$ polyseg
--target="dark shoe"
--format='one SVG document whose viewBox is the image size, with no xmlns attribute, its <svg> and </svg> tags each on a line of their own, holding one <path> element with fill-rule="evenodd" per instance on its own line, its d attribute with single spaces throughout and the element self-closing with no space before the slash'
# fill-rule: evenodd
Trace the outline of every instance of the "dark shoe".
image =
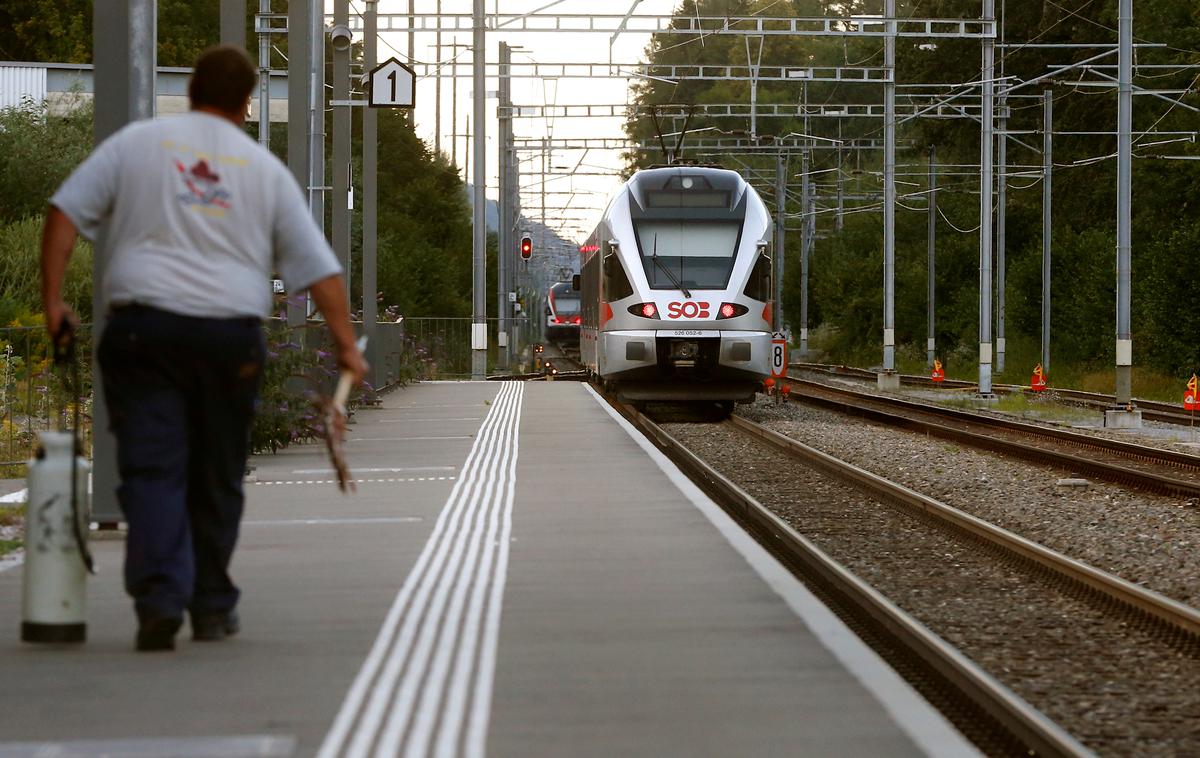
<svg viewBox="0 0 1200 758">
<path fill-rule="evenodd" d="M 196 641 L 219 641 L 235 634 L 240 630 L 240 623 L 236 610 L 223 613 L 192 615 L 191 623 L 192 627 L 192 639 Z"/>
<path fill-rule="evenodd" d="M 169 651 L 175 649 L 175 635 L 182 623 L 182 619 L 173 617 L 143 615 L 139 615 L 139 627 L 136 639 L 136 651 Z"/>
</svg>

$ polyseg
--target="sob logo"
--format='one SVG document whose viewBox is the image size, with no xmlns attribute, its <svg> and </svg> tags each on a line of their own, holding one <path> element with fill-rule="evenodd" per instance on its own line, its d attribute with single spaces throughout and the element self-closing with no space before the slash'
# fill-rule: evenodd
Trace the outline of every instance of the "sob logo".
<svg viewBox="0 0 1200 758">
<path fill-rule="evenodd" d="M 680 302 L 672 302 L 668 304 L 667 311 L 668 318 L 673 319 L 677 319 L 681 318 L 688 319 L 705 319 L 710 317 L 709 303 L 704 301 L 689 301 Z"/>
</svg>

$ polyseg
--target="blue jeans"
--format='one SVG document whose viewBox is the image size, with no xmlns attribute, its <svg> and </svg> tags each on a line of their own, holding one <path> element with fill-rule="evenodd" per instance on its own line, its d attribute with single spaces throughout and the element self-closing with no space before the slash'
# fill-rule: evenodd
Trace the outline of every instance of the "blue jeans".
<svg viewBox="0 0 1200 758">
<path fill-rule="evenodd" d="M 243 479 L 249 448 L 249 433 L 266 354 L 261 320 L 254 318 L 215 319 L 184 316 L 135 304 L 114 310 L 104 330 L 98 353 L 111 428 L 116 437 L 119 475 L 118 500 L 128 525 L 124 579 L 139 616 L 181 617 L 185 608 L 194 615 L 227 612 L 235 607 L 240 593 L 227 574 L 244 506 Z"/>
</svg>

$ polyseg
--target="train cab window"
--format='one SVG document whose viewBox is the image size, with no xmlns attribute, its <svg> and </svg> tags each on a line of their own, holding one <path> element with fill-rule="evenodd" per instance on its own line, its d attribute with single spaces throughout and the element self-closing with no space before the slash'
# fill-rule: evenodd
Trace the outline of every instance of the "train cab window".
<svg viewBox="0 0 1200 758">
<path fill-rule="evenodd" d="M 772 274 L 772 260 L 764 250 L 758 257 L 751 271 L 744 293 L 747 297 L 764 302 L 773 299 Z"/>
<path fill-rule="evenodd" d="M 652 289 L 677 289 L 681 287 L 701 289 L 722 289 L 727 286 L 740 236 L 741 223 L 725 221 L 639 219 L 634 222 L 635 231 L 646 276 Z"/>
<path fill-rule="evenodd" d="M 610 248 L 604 256 L 602 271 L 603 271 L 603 282 L 602 289 L 605 299 L 610 302 L 621 300 L 632 295 L 634 291 L 627 274 L 617 254 Z"/>
</svg>

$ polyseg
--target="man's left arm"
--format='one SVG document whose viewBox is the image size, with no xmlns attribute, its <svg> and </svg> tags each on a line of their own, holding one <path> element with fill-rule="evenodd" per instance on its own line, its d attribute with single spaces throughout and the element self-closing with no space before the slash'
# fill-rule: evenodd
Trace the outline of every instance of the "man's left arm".
<svg viewBox="0 0 1200 758">
<path fill-rule="evenodd" d="M 54 206 L 50 206 L 46 216 L 41 246 L 42 302 L 48 330 L 53 340 L 57 340 L 64 317 L 73 326 L 78 325 L 78 318 L 62 298 L 62 285 L 77 236 L 76 227 L 67 215 Z"/>
</svg>

